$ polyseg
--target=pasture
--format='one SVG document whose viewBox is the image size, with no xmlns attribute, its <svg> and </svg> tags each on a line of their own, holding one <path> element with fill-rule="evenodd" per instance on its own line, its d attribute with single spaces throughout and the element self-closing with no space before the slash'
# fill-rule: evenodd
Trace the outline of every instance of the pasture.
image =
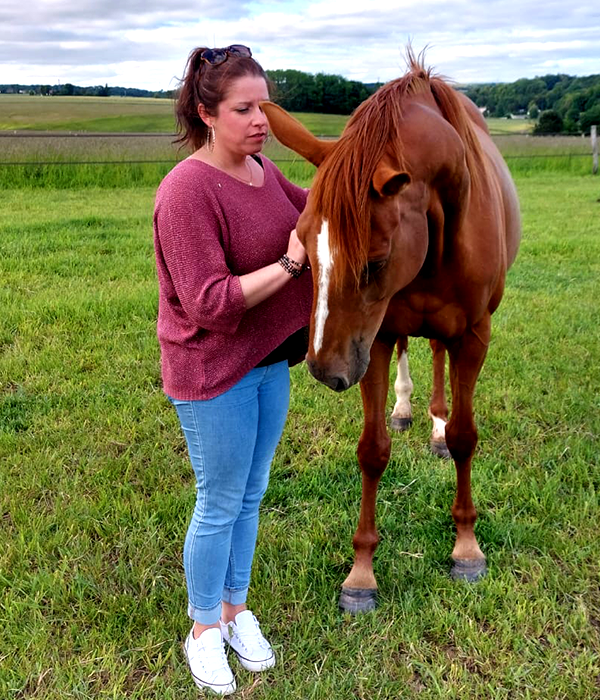
<svg viewBox="0 0 600 700">
<path fill-rule="evenodd" d="M 173 101 L 166 99 L 119 97 L 96 97 L 34 96 L 15 94 L 1 94 L 0 99 L 0 130 L 68 131 L 87 132 L 132 132 L 145 133 L 158 132 L 171 133 L 173 129 Z M 295 114 L 316 135 L 337 136 L 341 131 L 348 117 L 339 115 Z M 526 133 L 534 127 L 529 120 L 490 119 L 488 123 L 491 131 L 498 134 L 513 133 Z"/>
<path fill-rule="evenodd" d="M 353 619 L 337 612 L 338 589 L 349 569 L 361 488 L 355 449 L 361 429 L 360 394 L 356 388 L 338 396 L 312 380 L 303 366 L 294 367 L 291 412 L 264 503 L 250 601 L 280 657 L 276 669 L 257 678 L 235 666 L 240 697 L 260 699 L 448 698 L 589 700 L 600 696 L 599 463 L 600 312 L 598 305 L 600 180 L 569 168 L 540 171 L 521 160 L 515 175 L 523 210 L 523 243 L 494 322 L 491 348 L 476 391 L 475 410 L 480 439 L 474 462 L 474 497 L 480 516 L 475 529 L 490 566 L 487 578 L 474 586 L 450 580 L 448 559 L 453 540 L 450 506 L 454 493 L 454 468 L 429 453 L 428 391 L 431 384 L 428 343 L 411 340 L 414 424 L 409 433 L 393 436 L 392 459 L 380 485 L 378 521 L 381 542 L 374 562 L 381 592 L 378 611 Z M 152 212 L 155 183 L 111 181 L 115 166 L 87 166 L 98 182 L 74 179 L 55 186 L 41 175 L 36 187 L 4 181 L 0 214 L 0 560 L 0 697 L 10 699 L 109 698 L 183 700 L 197 697 L 180 645 L 189 628 L 180 549 L 194 498 L 193 481 L 176 415 L 161 393 L 155 325 L 157 296 L 152 245 Z M 281 165 L 293 179 L 308 185 L 311 172 L 296 162 Z"/>
<path fill-rule="evenodd" d="M 58 188 L 155 186 L 174 164 L 185 155 L 173 142 L 174 119 L 172 102 L 165 99 L 133 98 L 51 97 L 20 95 L 0 95 L 0 190 L 19 188 Z M 579 137 L 535 137 L 528 135 L 533 125 L 525 120 L 490 119 L 488 125 L 495 141 L 515 172 L 529 173 L 533 170 L 586 174 L 592 170 L 590 140 Z M 272 139 L 266 144 L 265 154 L 286 169 L 294 180 L 308 187 L 315 170 Z M 336 136 L 343 130 L 347 117 L 338 115 L 321 115 L 298 113 L 297 117 L 315 134 L 327 137 Z"/>
</svg>

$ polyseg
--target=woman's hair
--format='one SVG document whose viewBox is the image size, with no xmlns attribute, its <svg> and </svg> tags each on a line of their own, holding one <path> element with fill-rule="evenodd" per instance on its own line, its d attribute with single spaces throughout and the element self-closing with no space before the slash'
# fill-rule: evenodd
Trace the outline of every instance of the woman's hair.
<svg viewBox="0 0 600 700">
<path fill-rule="evenodd" d="M 232 82 L 239 78 L 249 75 L 263 78 L 269 86 L 269 81 L 265 71 L 252 57 L 228 56 L 224 62 L 214 65 L 201 59 L 202 53 L 208 49 L 205 47 L 198 47 L 191 52 L 188 58 L 183 79 L 180 83 L 176 99 L 175 111 L 178 137 L 174 142 L 195 151 L 206 143 L 208 128 L 198 114 L 198 105 L 203 104 L 208 114 L 216 116 L 219 104 L 223 101 Z"/>
</svg>

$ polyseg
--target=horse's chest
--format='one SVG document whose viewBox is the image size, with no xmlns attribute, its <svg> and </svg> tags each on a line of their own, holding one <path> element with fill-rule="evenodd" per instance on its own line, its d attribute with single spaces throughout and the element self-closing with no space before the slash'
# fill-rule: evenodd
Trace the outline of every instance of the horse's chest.
<svg viewBox="0 0 600 700">
<path fill-rule="evenodd" d="M 462 306 L 454 299 L 447 299 L 431 294 L 401 293 L 392 298 L 381 326 L 383 332 L 409 336 L 419 336 L 431 338 L 451 338 L 463 333 L 467 323 L 467 314 Z"/>
</svg>

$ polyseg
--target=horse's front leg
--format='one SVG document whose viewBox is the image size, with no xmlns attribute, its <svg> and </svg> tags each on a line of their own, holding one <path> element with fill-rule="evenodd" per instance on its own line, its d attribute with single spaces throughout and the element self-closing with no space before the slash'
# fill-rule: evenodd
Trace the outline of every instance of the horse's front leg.
<svg viewBox="0 0 600 700">
<path fill-rule="evenodd" d="M 378 543 L 378 536 L 375 522 L 376 498 L 379 481 L 389 461 L 391 441 L 387 431 L 385 413 L 389 382 L 389 366 L 394 346 L 377 338 L 372 346 L 369 367 L 360 385 L 364 411 L 364 426 L 357 452 L 362 475 L 362 493 L 359 523 L 353 539 L 355 558 L 351 571 L 343 584 L 339 604 L 342 609 L 353 614 L 373 610 L 376 606 L 377 585 L 373 570 L 373 556 Z"/>
<path fill-rule="evenodd" d="M 454 342 L 448 344 L 450 359 L 450 377 L 452 393 L 452 410 L 450 419 L 446 426 L 446 442 L 451 455 L 455 462 L 457 475 L 457 490 L 452 512 L 456 527 L 456 541 L 452 554 L 453 566 L 451 572 L 452 577 L 473 581 L 485 575 L 486 569 L 485 557 L 478 544 L 474 531 L 474 525 L 477 515 L 471 494 L 471 466 L 472 458 L 477 442 L 477 431 L 473 416 L 473 398 L 475 386 L 486 355 L 490 336 L 490 317 L 488 314 L 478 325 Z"/>
</svg>

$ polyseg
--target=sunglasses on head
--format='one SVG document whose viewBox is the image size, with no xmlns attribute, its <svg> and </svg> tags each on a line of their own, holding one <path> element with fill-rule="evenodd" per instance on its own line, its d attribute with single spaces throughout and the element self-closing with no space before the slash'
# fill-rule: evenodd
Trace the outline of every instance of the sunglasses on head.
<svg viewBox="0 0 600 700">
<path fill-rule="evenodd" d="M 232 45 L 225 48 L 219 48 L 207 49 L 202 52 L 200 56 L 201 60 L 213 65 L 219 65 L 226 61 L 228 57 L 250 58 L 252 55 L 251 50 L 247 47 L 243 45 Z"/>
</svg>

